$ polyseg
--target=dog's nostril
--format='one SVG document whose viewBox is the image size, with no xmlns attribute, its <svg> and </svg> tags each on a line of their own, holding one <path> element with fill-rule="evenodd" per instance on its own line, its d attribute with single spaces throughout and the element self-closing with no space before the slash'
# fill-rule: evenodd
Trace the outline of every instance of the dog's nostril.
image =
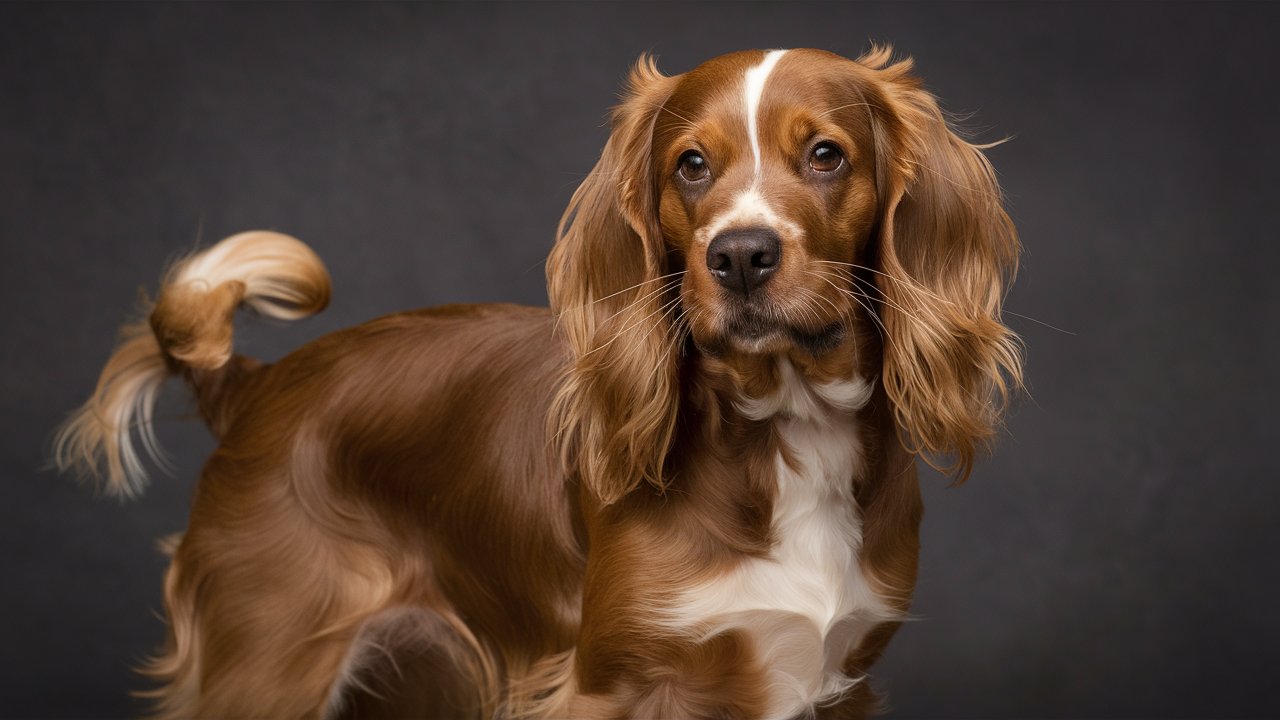
<svg viewBox="0 0 1280 720">
<path fill-rule="evenodd" d="M 776 254 L 767 250 L 753 254 L 751 261 L 752 267 L 762 269 L 773 268 L 777 263 Z"/>
<path fill-rule="evenodd" d="M 728 254 L 720 253 L 716 253 L 709 256 L 708 266 L 711 270 L 719 272 L 725 272 L 731 269 L 732 261 Z"/>
</svg>

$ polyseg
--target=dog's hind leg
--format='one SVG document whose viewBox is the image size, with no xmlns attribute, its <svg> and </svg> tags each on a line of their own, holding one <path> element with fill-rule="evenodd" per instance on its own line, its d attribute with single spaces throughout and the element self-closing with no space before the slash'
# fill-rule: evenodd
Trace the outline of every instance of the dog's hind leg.
<svg viewBox="0 0 1280 720">
<path fill-rule="evenodd" d="M 189 528 L 177 547 L 165 583 L 165 603 L 170 626 L 167 647 L 146 671 L 165 685 L 154 693 L 161 717 L 323 717 L 333 686 L 365 621 L 398 601 L 396 580 L 413 581 L 415 576 L 402 566 L 408 561 L 385 550 L 396 546 L 377 522 L 352 504 L 319 494 L 303 499 L 307 484 L 288 481 L 292 477 L 323 477 L 323 473 L 297 453 L 286 456 L 268 450 L 256 458 L 233 444 L 220 448 L 209 461 L 197 489 Z"/>
<path fill-rule="evenodd" d="M 260 550 L 251 558 L 240 556 L 203 529 L 187 532 L 166 578 L 166 601 L 170 630 L 166 651 L 146 669 L 149 674 L 167 684 L 155 693 L 161 717 L 240 717 L 317 718 L 325 715 L 332 688 L 366 617 L 379 612 L 391 594 L 389 575 L 382 577 L 367 564 L 361 573 L 338 571 L 332 559 L 298 561 Z M 210 546 L 220 546 L 215 559 L 204 552 Z M 326 549 L 312 548 L 307 555 L 326 555 Z"/>
<path fill-rule="evenodd" d="M 495 668 L 489 656 L 458 618 L 450 612 L 418 607 L 395 607 L 371 616 L 364 622 L 351 647 L 329 698 L 327 718 L 358 718 L 362 719 L 422 717 L 469 720 L 493 716 Z"/>
</svg>

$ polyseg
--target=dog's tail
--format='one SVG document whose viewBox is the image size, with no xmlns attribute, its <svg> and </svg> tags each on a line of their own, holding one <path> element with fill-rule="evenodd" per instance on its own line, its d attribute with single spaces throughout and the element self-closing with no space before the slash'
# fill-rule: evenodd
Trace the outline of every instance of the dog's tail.
<svg viewBox="0 0 1280 720">
<path fill-rule="evenodd" d="M 230 380 L 259 363 L 232 355 L 233 313 L 242 305 L 270 317 L 291 321 L 322 311 L 330 297 L 330 280 L 324 265 L 311 249 L 295 238 L 275 232 L 255 231 L 237 234 L 176 263 L 165 275 L 159 297 L 151 307 L 149 320 L 124 325 L 121 340 L 102 371 L 93 395 L 58 430 L 54 445 L 54 463 L 60 471 L 73 470 L 89 477 L 104 479 L 107 492 L 126 497 L 137 495 L 146 485 L 146 472 L 133 438 L 135 428 L 144 451 L 157 461 L 162 460 L 152 426 L 152 414 L 158 390 L 169 375 L 182 373 L 189 379 L 199 396 L 225 393 Z M 206 417 L 210 418 L 208 397 L 199 397 Z"/>
</svg>

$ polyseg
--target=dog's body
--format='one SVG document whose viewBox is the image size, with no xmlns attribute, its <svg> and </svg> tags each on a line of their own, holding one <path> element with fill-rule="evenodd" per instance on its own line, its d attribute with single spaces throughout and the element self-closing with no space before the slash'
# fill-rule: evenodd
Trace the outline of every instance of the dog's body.
<svg viewBox="0 0 1280 720">
<path fill-rule="evenodd" d="M 788 718 L 815 709 L 823 717 L 865 717 L 876 705 L 863 677 L 906 613 L 915 574 L 921 508 L 914 467 L 917 452 L 956 453 L 963 472 L 998 416 L 987 398 L 1019 371 L 1011 334 L 999 323 L 999 302 L 1017 245 L 985 159 L 950 134 L 929 97 L 883 51 L 855 63 L 811 50 L 727 55 L 675 79 L 640 65 L 598 167 L 574 197 L 547 268 L 553 311 L 509 306 L 449 307 L 390 316 L 318 340 L 270 366 L 231 353 L 230 314 L 242 303 L 278 317 L 299 317 L 326 305 L 329 281 L 319 260 L 297 240 L 270 232 L 237 235 L 174 268 L 146 326 L 134 326 L 104 372 L 97 394 L 60 436 L 63 464 L 105 461 L 114 489 L 130 492 L 141 472 L 128 440 L 135 414 L 146 428 L 153 389 L 171 371 L 185 376 L 221 446 L 206 465 L 165 585 L 171 642 L 150 670 L 166 682 L 159 705 L 170 716 L 428 716 Z"/>
</svg>

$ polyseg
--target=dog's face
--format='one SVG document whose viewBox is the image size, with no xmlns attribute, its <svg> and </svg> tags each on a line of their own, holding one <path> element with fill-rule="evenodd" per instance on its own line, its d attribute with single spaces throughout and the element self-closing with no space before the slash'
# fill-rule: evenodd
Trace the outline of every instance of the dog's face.
<svg viewBox="0 0 1280 720">
<path fill-rule="evenodd" d="M 680 297 L 694 343 L 711 354 L 774 354 L 799 348 L 818 355 L 839 345 L 864 289 L 850 281 L 853 269 L 861 264 L 878 211 L 875 177 L 875 139 L 866 101 L 849 73 L 849 61 L 814 51 L 737 52 L 706 63 L 683 77 L 655 119 L 652 151 L 661 234 L 675 263 L 685 269 Z"/>
<path fill-rule="evenodd" d="M 1009 383 L 1020 381 L 1018 340 L 999 319 L 1003 293 L 1016 265 L 1018 242 L 993 171 L 980 148 L 955 135 L 907 60 L 894 63 L 888 48 L 877 48 L 855 61 L 817 50 L 748 51 L 715 58 L 682 75 L 664 76 L 647 57 L 634 68 L 600 161 L 569 202 L 548 267 L 548 292 L 575 362 L 557 399 L 557 435 L 578 473 L 608 503 L 646 481 L 659 487 L 687 383 L 728 376 L 740 397 L 762 389 L 783 355 L 818 369 L 812 380 L 855 372 L 882 385 L 907 447 L 965 474 L 996 425 Z M 688 339 L 702 352 L 685 353 Z"/>
</svg>

